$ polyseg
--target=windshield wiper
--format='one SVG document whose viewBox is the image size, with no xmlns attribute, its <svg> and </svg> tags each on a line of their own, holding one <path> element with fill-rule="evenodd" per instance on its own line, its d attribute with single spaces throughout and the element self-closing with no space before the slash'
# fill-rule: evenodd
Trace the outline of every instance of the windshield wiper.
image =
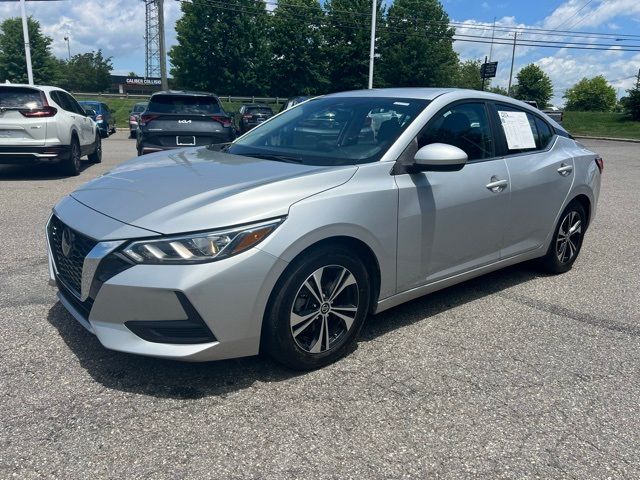
<svg viewBox="0 0 640 480">
<path fill-rule="evenodd" d="M 248 153 L 239 153 L 239 155 L 248 156 L 256 158 L 259 158 L 267 160 L 272 160 L 284 162 L 295 163 L 303 163 L 301 158 L 285 155 L 279 154 L 275 154 L 256 152 L 252 152 Z"/>
</svg>

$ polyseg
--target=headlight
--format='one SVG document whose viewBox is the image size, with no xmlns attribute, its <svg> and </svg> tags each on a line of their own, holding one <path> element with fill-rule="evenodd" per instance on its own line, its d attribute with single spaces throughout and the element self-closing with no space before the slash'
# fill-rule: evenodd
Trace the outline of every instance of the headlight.
<svg viewBox="0 0 640 480">
<path fill-rule="evenodd" d="M 249 249 L 262 241 L 281 224 L 284 218 L 226 230 L 222 230 L 157 239 L 152 239 L 132 242 L 124 248 L 123 253 L 136 263 L 149 264 L 171 264 L 202 263 L 209 262 L 229 257 Z"/>
</svg>

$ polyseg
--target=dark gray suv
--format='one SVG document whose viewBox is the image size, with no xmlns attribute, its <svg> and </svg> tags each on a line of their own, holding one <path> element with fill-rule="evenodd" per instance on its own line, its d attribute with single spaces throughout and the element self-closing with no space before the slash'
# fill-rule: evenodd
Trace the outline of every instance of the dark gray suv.
<svg viewBox="0 0 640 480">
<path fill-rule="evenodd" d="M 204 146 L 214 143 L 223 143 L 232 141 L 236 136 L 231 117 L 224 110 L 218 98 L 214 94 L 200 92 L 178 91 L 162 91 L 152 95 L 146 110 L 141 114 L 137 136 L 137 150 L 139 155 L 156 151 L 193 146 Z"/>
</svg>

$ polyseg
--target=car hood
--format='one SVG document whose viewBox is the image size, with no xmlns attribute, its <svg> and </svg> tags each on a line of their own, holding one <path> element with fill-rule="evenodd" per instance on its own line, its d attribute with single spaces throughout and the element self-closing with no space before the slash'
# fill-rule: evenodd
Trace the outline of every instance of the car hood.
<svg viewBox="0 0 640 480">
<path fill-rule="evenodd" d="M 206 148 L 190 148 L 152 154 L 129 161 L 80 187 L 70 195 L 88 207 L 127 224 L 165 234 L 203 230 L 236 225 L 286 215 L 291 205 L 299 200 L 347 182 L 358 168 L 354 166 L 329 167 L 297 164 L 234 155 L 212 151 Z"/>
</svg>

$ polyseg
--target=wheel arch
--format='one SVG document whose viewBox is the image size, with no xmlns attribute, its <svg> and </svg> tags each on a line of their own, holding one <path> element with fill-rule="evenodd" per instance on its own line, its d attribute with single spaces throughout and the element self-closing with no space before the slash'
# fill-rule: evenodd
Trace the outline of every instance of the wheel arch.
<svg viewBox="0 0 640 480">
<path fill-rule="evenodd" d="M 586 221 L 587 229 L 589 225 L 591 218 L 591 201 L 587 195 L 581 193 L 572 198 L 573 199 L 569 203 L 573 202 L 577 202 L 581 204 L 585 210 L 587 216 Z"/>
</svg>

